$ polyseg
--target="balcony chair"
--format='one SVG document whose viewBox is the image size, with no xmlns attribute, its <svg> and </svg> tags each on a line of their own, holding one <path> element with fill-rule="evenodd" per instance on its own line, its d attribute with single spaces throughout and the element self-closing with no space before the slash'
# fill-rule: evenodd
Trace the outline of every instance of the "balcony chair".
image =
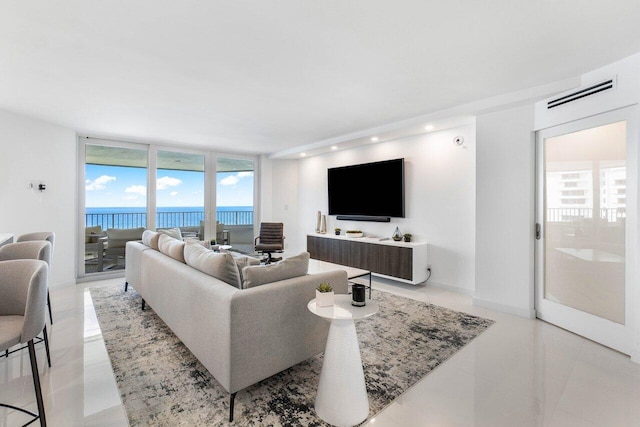
<svg viewBox="0 0 640 427">
<path fill-rule="evenodd" d="M 142 235 L 145 230 L 144 226 L 137 228 L 131 228 L 125 229 L 111 228 L 106 230 L 107 237 L 105 243 L 104 258 L 113 259 L 114 263 L 114 266 L 118 266 L 118 260 L 125 257 L 125 253 L 126 243 L 129 241 L 138 241 L 142 240 Z"/>
<path fill-rule="evenodd" d="M 16 240 L 16 242 L 39 241 L 48 241 L 51 245 L 50 255 L 48 259 L 42 259 L 47 262 L 49 269 L 49 275 L 52 268 L 52 262 L 54 250 L 55 242 L 55 232 L 33 232 L 20 235 Z M 53 325 L 52 312 L 49 292 L 47 289 L 47 302 L 49 314 L 50 322 Z"/>
<path fill-rule="evenodd" d="M 106 234 L 100 225 L 85 227 L 85 265 L 95 265 L 98 272 L 103 270 L 104 242 L 106 239 Z"/>
<path fill-rule="evenodd" d="M 284 249 L 283 223 L 278 223 L 264 222 L 260 224 L 260 230 L 259 235 L 254 239 L 255 251 L 258 253 L 267 255 L 267 257 L 260 261 L 269 264 L 275 261 L 279 261 L 283 258 L 281 257 L 276 258 L 272 257 L 272 253 L 282 253 Z"/>
<path fill-rule="evenodd" d="M 37 414 L 25 409 L 6 404 L 0 403 L 0 406 L 16 410 L 34 417 L 27 425 L 39 419 L 41 426 L 46 427 L 46 420 L 34 343 L 34 339 L 42 329 L 46 327 L 46 307 L 48 283 L 48 266 L 45 261 L 35 260 L 11 260 L 0 262 L 0 351 L 5 350 L 13 346 L 26 343 L 28 348 L 38 411 Z"/>
<path fill-rule="evenodd" d="M 25 241 L 8 244 L 0 247 L 0 261 L 23 260 L 36 260 L 43 261 L 50 267 L 51 249 L 51 245 L 48 241 L 42 240 L 36 241 Z M 37 343 L 44 341 L 46 350 L 48 365 L 51 366 L 51 363 L 46 323 L 43 330 L 43 339 L 37 338 Z M 7 357 L 11 353 L 22 349 L 17 349 L 10 352 L 6 347 L 4 356 Z M 47 287 L 47 301 L 49 293 Z M 48 275 L 49 268 L 46 270 Z"/>
</svg>

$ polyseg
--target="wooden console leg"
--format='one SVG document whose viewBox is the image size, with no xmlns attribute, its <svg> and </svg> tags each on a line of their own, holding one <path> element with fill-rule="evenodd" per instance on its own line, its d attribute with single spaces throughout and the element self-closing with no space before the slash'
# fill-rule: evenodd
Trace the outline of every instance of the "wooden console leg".
<svg viewBox="0 0 640 427">
<path fill-rule="evenodd" d="M 128 288 L 128 282 L 125 281 L 125 286 L 124 291 L 127 292 Z"/>
<path fill-rule="evenodd" d="M 142 298 L 142 302 L 141 306 L 142 310 L 145 310 L 146 301 L 143 299 Z"/>
</svg>

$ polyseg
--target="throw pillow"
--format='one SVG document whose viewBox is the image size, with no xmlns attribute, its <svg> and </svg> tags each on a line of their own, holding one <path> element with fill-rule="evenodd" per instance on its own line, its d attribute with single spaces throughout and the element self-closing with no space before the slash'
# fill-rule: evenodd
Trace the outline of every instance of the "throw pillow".
<svg viewBox="0 0 640 427">
<path fill-rule="evenodd" d="M 159 242 L 160 233 L 150 230 L 145 230 L 142 236 L 142 240 L 143 244 L 156 250 L 159 250 L 158 242 Z"/>
<path fill-rule="evenodd" d="M 310 255 L 307 251 L 293 257 L 287 258 L 277 263 L 261 266 L 248 266 L 243 269 L 243 284 L 242 288 L 246 289 L 264 284 L 306 275 L 308 271 L 309 260 Z"/>
<path fill-rule="evenodd" d="M 185 264 L 184 249 L 185 243 L 180 240 L 171 237 L 165 234 L 161 234 L 159 237 L 158 242 L 159 251 L 164 254 Z"/>
<path fill-rule="evenodd" d="M 216 253 L 195 242 L 187 242 L 184 251 L 185 258 L 187 265 L 235 287 L 240 288 L 241 283 L 238 269 L 231 254 L 225 253 Z"/>
<path fill-rule="evenodd" d="M 166 229 L 158 230 L 159 233 L 167 235 L 176 239 L 182 240 L 182 236 L 180 228 L 172 228 L 170 229 Z"/>
<path fill-rule="evenodd" d="M 249 256 L 237 254 L 233 252 L 229 252 L 233 257 L 235 261 L 239 273 L 240 279 L 240 283 L 243 283 L 244 278 L 243 275 L 243 268 L 255 265 L 259 265 L 260 261 L 257 259 Z"/>
</svg>

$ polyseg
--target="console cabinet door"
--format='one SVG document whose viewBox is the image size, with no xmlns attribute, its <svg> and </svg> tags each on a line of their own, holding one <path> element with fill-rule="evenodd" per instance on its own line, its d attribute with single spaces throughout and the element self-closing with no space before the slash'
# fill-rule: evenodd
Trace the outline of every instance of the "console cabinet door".
<svg viewBox="0 0 640 427">
<path fill-rule="evenodd" d="M 413 267 L 412 263 L 413 253 L 411 248 L 375 245 L 379 247 L 378 269 L 377 273 L 409 280 L 413 280 Z"/>
<path fill-rule="evenodd" d="M 372 271 L 373 272 L 379 272 L 380 245 L 351 241 L 353 242 L 349 242 L 349 262 L 348 266 Z"/>
</svg>

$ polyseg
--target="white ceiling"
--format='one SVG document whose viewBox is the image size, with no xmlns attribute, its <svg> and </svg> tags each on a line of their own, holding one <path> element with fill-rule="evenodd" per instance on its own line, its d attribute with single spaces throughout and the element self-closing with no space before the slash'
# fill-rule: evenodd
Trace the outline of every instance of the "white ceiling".
<svg viewBox="0 0 640 427">
<path fill-rule="evenodd" d="M 640 51 L 640 0 L 525 0 L 419 0 L 157 1 L 51 0 L 0 1 L 0 107 L 70 127 L 83 134 L 138 140 L 180 143 L 239 153 L 274 153 L 327 140 L 458 105 L 575 76 Z"/>
</svg>

